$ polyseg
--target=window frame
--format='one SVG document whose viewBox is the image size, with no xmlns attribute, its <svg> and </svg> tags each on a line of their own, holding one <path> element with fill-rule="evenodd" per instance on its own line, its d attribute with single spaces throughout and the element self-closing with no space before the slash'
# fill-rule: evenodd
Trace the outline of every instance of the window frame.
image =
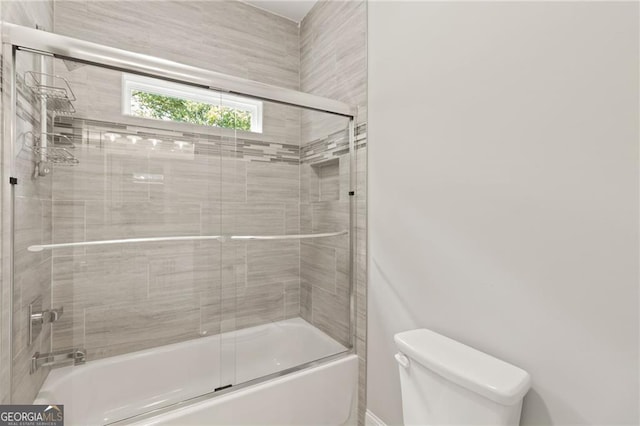
<svg viewBox="0 0 640 426">
<path fill-rule="evenodd" d="M 131 111 L 133 91 L 138 91 L 213 105 L 247 111 L 251 114 L 251 126 L 249 131 L 255 133 L 263 133 L 262 123 L 263 119 L 263 101 L 241 96 L 233 95 L 208 89 L 200 88 L 139 75 L 122 73 L 122 114 L 136 118 L 167 121 L 172 121 L 134 115 Z M 199 124 L 179 121 L 174 121 L 180 123 Z M 217 126 L 210 125 L 209 127 L 225 128 Z M 233 130 L 247 131 L 246 130 L 229 128 Z"/>
</svg>

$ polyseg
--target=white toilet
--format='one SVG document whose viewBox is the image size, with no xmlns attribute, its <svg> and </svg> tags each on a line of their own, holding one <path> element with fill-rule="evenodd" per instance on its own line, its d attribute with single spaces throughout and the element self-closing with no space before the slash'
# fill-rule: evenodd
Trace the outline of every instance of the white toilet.
<svg viewBox="0 0 640 426">
<path fill-rule="evenodd" d="M 523 398 L 529 389 L 531 382 L 530 376 L 526 371 L 451 339 L 426 329 L 418 329 L 395 334 L 395 342 L 400 352 L 395 356 L 399 364 L 404 420 L 405 425 L 426 425 L 430 426 L 451 425 L 483 425 L 502 426 L 519 424 Z"/>
</svg>

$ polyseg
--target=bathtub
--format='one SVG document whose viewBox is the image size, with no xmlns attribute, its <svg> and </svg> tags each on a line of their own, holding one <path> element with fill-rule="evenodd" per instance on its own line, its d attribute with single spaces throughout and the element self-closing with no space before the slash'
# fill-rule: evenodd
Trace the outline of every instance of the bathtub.
<svg viewBox="0 0 640 426">
<path fill-rule="evenodd" d="M 204 425 L 257 424 L 263 425 L 344 424 L 353 422 L 357 391 L 357 356 L 346 354 L 347 349 L 327 335 L 300 318 L 282 321 L 179 343 L 89 362 L 83 365 L 59 368 L 51 371 L 36 398 L 35 404 L 64 404 L 66 426 L 83 426 L 113 424 L 152 425 Z M 344 356 L 261 382 L 257 379 L 344 352 Z M 252 380 L 258 383 L 233 387 L 214 393 L 214 389 L 229 384 L 243 384 Z"/>
</svg>

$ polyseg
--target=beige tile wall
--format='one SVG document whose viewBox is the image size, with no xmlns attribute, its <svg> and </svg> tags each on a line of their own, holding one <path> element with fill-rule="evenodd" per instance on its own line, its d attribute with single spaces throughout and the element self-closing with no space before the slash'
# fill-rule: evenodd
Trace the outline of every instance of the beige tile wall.
<svg viewBox="0 0 640 426">
<path fill-rule="evenodd" d="M 300 24 L 300 90 L 349 103 L 358 107 L 358 124 L 366 123 L 366 105 L 367 101 L 366 82 L 367 67 L 366 50 L 366 4 L 364 0 L 346 1 L 336 1 L 320 0 Z M 360 362 L 360 372 L 358 422 L 363 425 L 366 406 L 366 299 L 367 278 L 366 253 L 366 127 L 361 127 L 356 154 L 356 203 L 357 207 L 356 224 L 356 293 L 357 297 L 356 346 Z M 339 312 L 334 313 L 336 319 L 323 324 L 324 316 L 314 318 L 312 313 L 329 311 L 336 298 L 341 298 L 340 292 L 328 293 L 321 287 L 306 285 L 303 279 L 301 290 L 301 311 L 305 318 L 311 318 L 334 335 L 339 336 L 345 331 L 340 319 L 344 316 Z M 302 151 L 307 144 L 337 129 L 330 119 L 305 112 L 302 116 Z M 311 207 L 303 205 L 301 210 L 309 213 L 312 223 L 319 220 L 313 213 L 318 213 L 329 203 L 316 194 L 313 185 L 309 190 L 309 198 L 303 194 L 300 199 L 310 201 Z M 309 263 L 321 259 L 317 253 L 302 254 L 302 262 Z M 345 196 L 342 187 L 340 197 Z M 341 160 L 341 173 L 344 168 Z M 303 176 L 305 171 L 303 163 Z"/>
<path fill-rule="evenodd" d="M 101 154 L 91 153 L 71 175 L 62 170 L 54 179 L 54 223 L 64 226 L 75 223 L 71 231 L 63 230 L 55 238 L 100 238 L 117 235 L 217 234 L 221 231 L 241 233 L 293 233 L 299 230 L 299 173 L 297 164 L 271 164 L 232 158 L 220 159 L 220 150 L 196 156 L 195 161 L 147 160 L 148 173 L 164 175 L 164 185 L 150 186 L 146 194 L 127 181 L 133 170 L 141 169 L 135 157 L 115 158 L 107 149 Z M 54 299 L 59 295 L 74 305 L 74 316 L 55 328 L 54 341 L 56 346 L 80 342 L 91 347 L 102 347 L 94 356 L 99 357 L 152 345 L 248 326 L 299 315 L 299 243 L 282 243 L 202 243 L 187 245 L 178 253 L 166 248 L 137 248 L 135 259 L 123 251 L 119 256 L 126 257 L 133 270 L 141 269 L 140 279 L 128 287 L 141 288 L 126 304 L 143 304 L 180 294 L 174 306 L 165 305 L 166 312 L 184 312 L 187 317 L 164 330 L 151 330 L 154 341 L 140 342 L 119 335 L 117 325 L 111 330 L 103 330 L 92 305 L 84 298 L 77 298 L 74 286 L 87 280 L 76 268 L 86 265 L 80 261 L 71 272 L 72 280 L 54 281 Z M 157 1 L 149 2 L 73 1 L 56 0 L 55 29 L 58 33 L 293 89 L 299 88 L 299 48 L 298 26 L 292 22 L 236 1 Z M 148 126 L 147 120 L 124 118 L 121 114 L 121 77 L 119 73 L 87 66 L 70 71 L 62 65 L 55 70 L 71 80 L 78 98 L 76 116 Z M 264 134 L 241 136 L 281 144 L 299 144 L 300 112 L 294 108 L 264 103 Z M 144 325 L 146 314 L 122 307 L 120 317 Z M 97 274 L 120 261 L 118 257 L 105 261 L 94 258 L 91 262 L 100 262 L 90 274 Z M 233 143 L 236 133 L 213 130 L 208 132 Z M 54 274 L 60 268 L 73 262 L 55 257 Z M 185 124 L 177 127 L 186 132 L 202 132 L 202 128 Z M 175 129 L 175 125 L 156 122 L 154 128 Z M 126 300 L 115 300 L 112 304 L 116 310 Z M 198 299 L 183 297 L 185 288 Z M 97 294 L 88 299 L 100 306 Z M 71 182 L 72 192 L 61 190 Z M 150 316 L 158 308 L 150 304 Z M 140 210 L 155 213 L 140 215 Z"/>
<path fill-rule="evenodd" d="M 292 89 L 299 89 L 299 38 L 297 25 L 293 22 L 235 0 L 207 1 L 187 1 L 173 0 L 147 1 L 55 0 L 55 32 L 64 35 L 176 61 L 182 63 Z M 143 124 L 143 121 L 123 117 L 121 113 L 121 74 L 95 67 L 80 67 L 70 71 L 64 65 L 55 71 L 72 82 L 78 99 L 76 106 L 78 117 L 98 118 L 102 120 Z M 264 132 L 261 139 L 281 143 L 299 144 L 300 114 L 299 110 L 267 102 L 264 107 Z"/>
<path fill-rule="evenodd" d="M 137 52 L 151 55 L 211 70 L 293 89 L 299 89 L 299 49 L 298 26 L 293 22 L 235 0 L 209 1 L 119 1 L 81 0 L 77 1 L 55 0 L 55 32 L 61 34 Z"/>
<path fill-rule="evenodd" d="M 301 246 L 301 288 L 305 296 L 303 318 L 315 325 L 345 345 L 350 342 L 350 317 L 349 236 L 343 236 L 304 241 Z M 305 159 L 301 165 L 301 226 L 304 233 L 336 232 L 349 229 L 349 154 L 338 154 L 348 148 L 347 132 L 339 132 L 342 138 L 337 147 L 332 150 L 328 148 L 335 139 L 330 137 L 323 148 L 322 144 L 315 143 L 312 152 L 322 152 L 329 160 L 316 161 Z M 302 155 L 304 158 L 308 148 L 303 147 Z"/>
<path fill-rule="evenodd" d="M 36 296 L 42 296 L 44 309 L 51 307 L 51 257 L 46 254 L 33 255 L 25 250 L 28 245 L 51 242 L 51 221 L 52 209 L 50 177 L 33 178 L 34 165 L 33 155 L 21 146 L 23 132 L 39 129 L 39 118 L 38 102 L 21 90 L 18 97 L 20 105 L 17 122 L 19 138 L 16 142 L 16 155 L 13 172 L 19 183 L 15 188 L 16 233 L 15 240 L 14 285 L 13 300 L 10 300 L 11 284 L 7 274 L 3 274 L 0 296 L 1 315 L 0 362 L 0 403 L 31 403 L 49 371 L 45 367 L 33 376 L 29 374 L 30 359 L 35 351 L 48 352 L 51 346 L 50 326 L 45 326 L 35 342 L 28 345 L 27 306 Z M 53 26 L 53 1 L 34 1 L 30 2 L 4 1 L 0 3 L 0 18 L 4 21 L 32 27 L 37 26 L 51 30 Z M 38 69 L 40 63 L 23 56 L 18 59 L 18 73 L 22 74 L 26 70 Z M 2 225 L 3 240 L 8 237 L 10 228 L 9 212 L 4 209 Z M 2 192 L 5 208 L 9 205 L 6 192 L 9 188 L 5 183 L 3 174 Z M 9 266 L 8 255 L 3 249 L 3 270 Z M 12 354 L 9 349 L 10 332 L 13 336 Z M 10 384 L 9 365 L 13 370 L 13 380 Z M 13 315 L 13 326 L 10 330 L 9 315 Z M 6 92 L 2 99 L 7 103 Z M 10 164 L 4 163 L 3 167 L 8 168 Z"/>
<path fill-rule="evenodd" d="M 250 155 L 248 159 L 240 140 L 238 152 L 229 153 L 229 139 L 211 134 L 196 134 L 77 119 L 62 119 L 55 129 L 71 136 L 76 146 L 72 151 L 80 162 L 75 167 L 55 167 L 53 174 L 53 242 L 58 243 L 140 237 L 192 235 L 299 233 L 299 161 L 290 161 L 289 156 L 299 157 L 298 146 L 290 146 L 283 156 L 269 150 L 260 158 L 258 147 L 272 147 L 269 143 L 248 142 Z M 73 346 L 84 347 L 90 360 L 197 337 L 299 316 L 300 246 L 298 241 L 218 242 L 197 242 L 106 246 L 55 250 L 53 254 L 53 304 L 65 306 L 65 316 L 53 326 L 55 349 Z M 190 155 L 172 151 L 174 138 L 193 144 Z M 145 172 L 162 180 L 149 183 L 137 181 L 132 176 Z M 127 134 L 145 135 L 133 145 Z M 147 138 L 162 139 L 154 148 L 149 144 Z M 117 133 L 119 137 L 112 141 L 108 135 Z"/>
</svg>

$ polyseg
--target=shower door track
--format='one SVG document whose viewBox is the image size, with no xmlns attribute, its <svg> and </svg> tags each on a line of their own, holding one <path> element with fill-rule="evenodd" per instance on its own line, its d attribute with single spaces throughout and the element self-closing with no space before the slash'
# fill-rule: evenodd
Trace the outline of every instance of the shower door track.
<svg viewBox="0 0 640 426">
<path fill-rule="evenodd" d="M 144 413 L 132 416 L 107 423 L 103 426 L 123 426 L 129 424 L 133 421 L 138 422 L 182 408 L 194 405 L 208 400 L 217 397 L 242 390 L 252 386 L 270 381 L 285 376 L 311 368 L 325 365 L 342 358 L 355 353 L 355 347 L 345 351 L 331 355 L 280 371 L 218 390 L 188 399 L 163 407 L 151 410 Z"/>
<path fill-rule="evenodd" d="M 128 51 L 56 34 L 8 23 L 2 21 L 2 40 L 18 49 L 27 50 L 37 53 L 99 66 L 153 77 L 228 93 L 253 97 L 258 99 L 320 111 L 352 118 L 356 117 L 356 108 L 342 102 L 310 94 L 211 71 L 148 55 Z"/>
</svg>

